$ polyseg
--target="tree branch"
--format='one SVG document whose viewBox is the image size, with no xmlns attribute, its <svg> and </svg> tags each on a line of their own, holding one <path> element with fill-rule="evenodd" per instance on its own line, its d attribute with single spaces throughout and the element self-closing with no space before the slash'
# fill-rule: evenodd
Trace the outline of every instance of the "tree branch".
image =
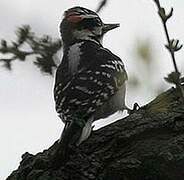
<svg viewBox="0 0 184 180">
<path fill-rule="evenodd" d="M 57 147 L 57 142 L 51 147 L 49 149 L 35 155 L 33 155 L 26 153 L 22 156 L 22 160 L 18 169 L 11 174 L 6 180 L 79 180 L 143 180 L 147 179 L 152 180 L 161 180 L 165 179 L 170 180 L 183 180 L 184 174 L 184 109 L 184 105 L 179 97 L 179 93 L 174 87 L 166 92 L 163 93 L 154 100 L 131 115 L 114 123 L 92 133 L 91 137 L 80 146 L 74 150 L 65 166 L 62 166 L 57 169 L 53 169 L 50 165 L 50 161 Z"/>
</svg>

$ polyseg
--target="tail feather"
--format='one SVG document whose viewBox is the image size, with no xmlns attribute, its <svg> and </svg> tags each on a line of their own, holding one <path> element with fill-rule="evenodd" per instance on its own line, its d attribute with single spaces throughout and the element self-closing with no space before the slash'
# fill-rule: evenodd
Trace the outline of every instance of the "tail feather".
<svg viewBox="0 0 184 180">
<path fill-rule="evenodd" d="M 58 142 L 58 145 L 52 159 L 52 166 L 53 168 L 57 168 L 66 163 L 68 159 L 74 148 L 73 147 L 77 145 L 78 140 L 79 142 L 80 135 L 81 137 L 83 127 L 79 126 L 75 121 L 69 121 L 71 122 L 66 122 L 65 125 L 64 129 L 60 138 Z"/>
<path fill-rule="evenodd" d="M 66 121 L 64 127 L 64 128 L 61 135 L 59 141 L 58 139 L 58 143 L 61 143 L 61 141 L 63 138 L 65 132 L 69 126 L 71 122 L 70 121 Z"/>
</svg>

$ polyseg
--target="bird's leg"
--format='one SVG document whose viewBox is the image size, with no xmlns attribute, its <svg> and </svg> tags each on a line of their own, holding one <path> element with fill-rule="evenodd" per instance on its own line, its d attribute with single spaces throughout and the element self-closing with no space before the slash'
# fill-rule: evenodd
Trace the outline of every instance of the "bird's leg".
<svg viewBox="0 0 184 180">
<path fill-rule="evenodd" d="M 63 131 L 61 138 L 58 143 L 54 154 L 52 159 L 51 166 L 56 169 L 67 162 L 71 154 L 77 150 L 77 148 L 76 146 L 79 139 L 82 133 L 83 127 L 85 126 L 85 122 L 83 120 L 77 119 L 72 119 L 72 121 L 70 121 L 68 125 L 67 123 Z"/>
<path fill-rule="evenodd" d="M 60 143 L 64 134 L 65 134 L 65 132 L 69 126 L 71 122 L 72 121 L 67 121 L 66 120 L 65 125 L 60 138 L 58 141 L 58 143 Z"/>
</svg>

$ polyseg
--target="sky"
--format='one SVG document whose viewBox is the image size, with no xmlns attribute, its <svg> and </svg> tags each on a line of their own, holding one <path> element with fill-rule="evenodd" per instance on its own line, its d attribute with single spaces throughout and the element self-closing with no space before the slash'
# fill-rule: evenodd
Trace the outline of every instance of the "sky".
<svg viewBox="0 0 184 180">
<path fill-rule="evenodd" d="M 22 62 L 16 61 L 13 65 L 13 70 L 10 72 L 0 66 L 0 140 L 1 144 L 0 153 L 0 179 L 5 179 L 13 170 L 17 169 L 23 153 L 27 152 L 35 154 L 51 146 L 60 136 L 63 126 L 62 121 L 58 118 L 54 108 L 53 89 L 54 77 L 44 75 L 32 64 L 33 58 L 29 57 L 26 62 Z M 144 79 L 140 66 L 135 66 L 136 57 L 133 55 L 134 49 L 138 39 L 149 39 L 152 44 L 155 64 L 159 64 L 159 66 L 152 66 L 158 68 L 149 85 L 142 84 L 141 88 L 135 90 L 128 86 L 126 98 L 127 105 L 131 107 L 134 102 L 138 102 L 140 105 L 144 105 L 155 97 L 155 93 L 150 90 L 150 89 L 162 83 L 165 90 L 170 87 L 162 78 L 174 69 L 168 53 L 164 48 L 165 38 L 161 23 L 156 12 L 156 8 L 152 0 L 131 0 L 127 1 L 119 0 L 109 0 L 108 5 L 101 11 L 100 16 L 105 23 L 121 23 L 120 28 L 113 31 L 106 35 L 104 39 L 104 46 L 108 48 L 114 53 L 121 57 L 125 65 L 127 71 L 129 75 L 134 74 L 140 79 Z M 0 39 L 5 39 L 10 41 L 15 39 L 14 31 L 20 26 L 25 24 L 29 24 L 34 32 L 38 35 L 48 34 L 54 38 L 59 38 L 58 27 L 62 17 L 64 10 L 77 5 L 85 7 L 95 11 L 98 4 L 99 0 L 57 0 L 53 1 L 45 0 L 0 0 L 0 20 L 1 24 L 0 33 Z M 178 0 L 162 0 L 161 3 L 169 9 L 172 5 L 174 8 L 174 17 L 168 23 L 170 34 L 184 42 L 184 20 L 183 15 L 184 1 Z M 111 122 L 122 115 L 118 114 L 108 119 L 97 122 L 97 128 Z M 180 70 L 184 71 L 182 64 L 184 55 L 182 50 L 176 56 L 178 65 Z"/>
</svg>

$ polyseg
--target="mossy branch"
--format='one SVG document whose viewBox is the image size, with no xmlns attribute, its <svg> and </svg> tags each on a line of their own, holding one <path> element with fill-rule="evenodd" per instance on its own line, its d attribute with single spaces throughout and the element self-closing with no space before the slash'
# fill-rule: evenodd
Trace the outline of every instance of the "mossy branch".
<svg viewBox="0 0 184 180">
<path fill-rule="evenodd" d="M 56 169 L 52 167 L 51 160 L 58 147 L 58 143 L 57 142 L 48 149 L 34 155 L 26 153 L 22 156 L 22 160 L 17 170 L 13 171 L 7 180 L 147 180 L 183 180 L 184 174 L 184 105 L 178 97 L 178 91 L 174 88 L 171 89 L 161 94 L 151 102 L 133 113 L 127 117 L 93 132 L 89 139 L 83 143 L 78 147 L 74 148 L 68 160 L 65 165 L 61 165 Z"/>
</svg>

